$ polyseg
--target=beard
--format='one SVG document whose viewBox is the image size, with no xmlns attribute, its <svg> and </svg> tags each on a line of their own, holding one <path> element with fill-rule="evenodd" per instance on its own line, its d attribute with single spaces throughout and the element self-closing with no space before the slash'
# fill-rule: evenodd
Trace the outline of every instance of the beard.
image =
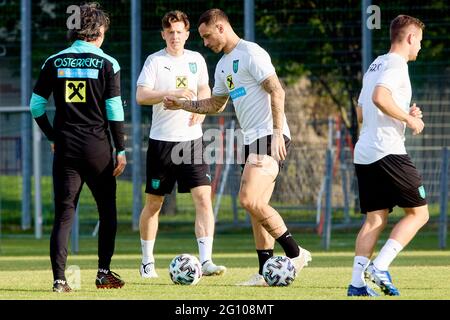
<svg viewBox="0 0 450 320">
<path fill-rule="evenodd" d="M 215 53 L 219 53 L 223 50 L 219 49 L 219 47 L 217 46 L 212 46 L 208 48 Z"/>
</svg>

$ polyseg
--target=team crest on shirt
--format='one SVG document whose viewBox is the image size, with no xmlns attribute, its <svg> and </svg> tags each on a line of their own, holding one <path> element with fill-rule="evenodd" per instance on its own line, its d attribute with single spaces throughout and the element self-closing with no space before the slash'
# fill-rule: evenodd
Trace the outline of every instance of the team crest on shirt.
<svg viewBox="0 0 450 320">
<path fill-rule="evenodd" d="M 190 62 L 189 65 L 190 70 L 193 74 L 197 73 L 197 66 L 196 62 Z"/>
<path fill-rule="evenodd" d="M 176 88 L 188 88 L 188 80 L 187 76 L 177 76 L 176 79 Z"/>
<path fill-rule="evenodd" d="M 238 72 L 239 64 L 239 60 L 233 60 L 233 72 L 236 73 Z"/>
<path fill-rule="evenodd" d="M 157 189 L 160 187 L 160 180 L 158 179 L 152 179 L 151 184 L 152 182 L 152 188 L 156 190 Z"/>
<path fill-rule="evenodd" d="M 226 81 L 227 86 L 229 90 L 233 90 L 235 87 L 233 81 L 232 76 L 231 74 L 227 76 Z"/>
</svg>

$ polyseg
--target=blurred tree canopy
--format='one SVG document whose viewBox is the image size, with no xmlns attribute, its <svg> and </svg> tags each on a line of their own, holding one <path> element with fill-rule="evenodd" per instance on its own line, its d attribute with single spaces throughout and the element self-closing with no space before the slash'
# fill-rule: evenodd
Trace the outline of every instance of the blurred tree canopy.
<svg viewBox="0 0 450 320">
<path fill-rule="evenodd" d="M 361 86 L 361 2 L 357 0 L 255 0 L 255 41 L 269 52 L 279 75 L 288 85 L 297 82 L 301 76 L 309 78 L 314 86 L 320 87 L 322 92 L 330 96 L 347 126 L 355 131 L 356 126 L 354 108 Z M 429 75 L 448 71 L 448 59 L 450 44 L 450 38 L 447 31 L 450 26 L 450 3 L 446 0 L 436 0 L 429 3 L 418 0 L 393 0 L 375 4 L 381 8 L 381 29 L 372 29 L 373 43 L 373 57 L 389 51 L 389 22 L 399 14 L 407 14 L 420 18 L 426 25 L 422 49 L 418 61 L 414 63 L 413 70 L 418 75 L 411 78 L 417 84 L 423 83 Z M 202 12 L 213 7 L 221 8 L 227 13 L 236 32 L 243 37 L 244 9 L 244 1 L 223 0 L 211 1 L 160 0 L 152 1 L 141 1 L 142 8 L 142 64 L 147 55 L 165 46 L 160 36 L 160 19 L 167 11 L 178 9 L 187 12 L 191 21 L 191 37 L 187 44 L 187 48 L 201 52 L 206 56 L 211 76 L 219 56 L 204 48 L 197 32 L 197 21 Z M 35 78 L 40 67 L 45 58 L 69 45 L 66 39 L 66 20 L 69 16 L 66 10 L 74 1 L 41 0 L 32 2 L 33 77 Z M 124 95 L 129 95 L 130 41 L 131 20 L 130 13 L 131 1 L 118 0 L 114 1 L 99 1 L 111 15 L 111 27 L 103 48 L 107 52 L 118 59 L 122 68 Z M 2 7 L 0 23 L 0 44 L 8 44 L 10 48 L 9 53 L 20 55 L 20 0 L 6 0 Z"/>
<path fill-rule="evenodd" d="M 271 54 L 280 75 L 285 77 L 288 83 L 295 82 L 301 75 L 310 78 L 314 85 L 319 86 L 331 97 L 347 126 L 353 130 L 352 135 L 356 140 L 356 118 L 354 111 L 361 86 L 362 77 L 361 34 L 361 2 L 353 0 L 330 1 L 294 0 L 272 1 L 257 1 L 256 16 L 257 42 L 264 44 Z M 372 29 L 373 58 L 390 50 L 389 29 L 390 21 L 400 14 L 407 14 L 421 19 L 426 25 L 422 47 L 418 60 L 415 64 L 417 75 L 411 77 L 414 85 L 423 82 L 423 77 L 430 74 L 449 72 L 449 59 L 450 38 L 447 34 L 450 23 L 450 2 L 443 0 L 428 3 L 418 0 L 410 1 L 384 1 L 378 4 L 381 10 L 381 29 Z M 371 16 L 368 12 L 366 19 Z"/>
</svg>

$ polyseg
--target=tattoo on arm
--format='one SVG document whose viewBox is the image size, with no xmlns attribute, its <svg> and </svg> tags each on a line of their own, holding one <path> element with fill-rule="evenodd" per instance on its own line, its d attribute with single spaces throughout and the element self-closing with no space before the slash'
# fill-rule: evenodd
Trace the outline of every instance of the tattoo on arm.
<svg viewBox="0 0 450 320">
<path fill-rule="evenodd" d="M 275 91 L 280 90 L 282 90 L 282 88 L 278 78 L 277 75 L 273 75 L 269 77 L 262 82 L 262 85 L 265 91 L 271 94 Z"/>
<path fill-rule="evenodd" d="M 262 82 L 262 86 L 266 92 L 270 93 L 271 99 L 271 105 L 273 121 L 273 125 L 274 129 L 282 130 L 284 121 L 283 120 L 284 113 L 285 93 L 278 78 L 276 74 L 274 74 Z"/>
<path fill-rule="evenodd" d="M 183 102 L 182 110 L 183 109 L 190 112 L 202 114 L 219 113 L 225 109 L 229 96 L 214 96 L 214 94 L 211 98 L 195 101 L 187 101 Z"/>
</svg>

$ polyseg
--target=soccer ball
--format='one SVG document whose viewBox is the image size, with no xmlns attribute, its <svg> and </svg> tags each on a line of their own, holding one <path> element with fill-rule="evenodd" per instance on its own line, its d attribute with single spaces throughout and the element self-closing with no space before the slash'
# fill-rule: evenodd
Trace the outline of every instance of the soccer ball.
<svg viewBox="0 0 450 320">
<path fill-rule="evenodd" d="M 266 261 L 264 265 L 262 274 L 265 280 L 269 286 L 287 286 L 291 284 L 294 280 L 296 276 L 296 271 L 291 259 L 285 256 L 273 256 Z"/>
<path fill-rule="evenodd" d="M 193 285 L 197 284 L 200 280 L 202 275 L 201 265 L 198 259 L 194 256 L 187 254 L 182 254 L 173 258 L 169 266 L 169 274 L 171 279 L 175 284 L 188 285 Z"/>
</svg>

